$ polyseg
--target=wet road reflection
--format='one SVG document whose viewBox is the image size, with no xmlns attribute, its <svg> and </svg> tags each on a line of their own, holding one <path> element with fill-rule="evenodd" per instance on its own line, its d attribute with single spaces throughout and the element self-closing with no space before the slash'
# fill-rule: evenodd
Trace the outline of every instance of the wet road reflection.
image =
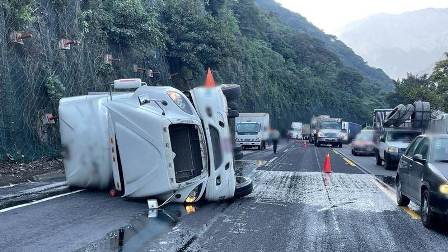
<svg viewBox="0 0 448 252">
<path fill-rule="evenodd" d="M 146 243 L 152 241 L 160 235 L 170 231 L 180 220 L 183 216 L 193 214 L 197 212 L 200 206 L 201 205 L 189 205 L 169 204 L 162 209 L 154 210 L 150 210 L 146 213 L 142 213 L 134 217 L 130 222 L 130 224 L 117 230 L 110 232 L 102 239 L 92 243 L 77 251 L 135 251 L 144 249 Z"/>
</svg>

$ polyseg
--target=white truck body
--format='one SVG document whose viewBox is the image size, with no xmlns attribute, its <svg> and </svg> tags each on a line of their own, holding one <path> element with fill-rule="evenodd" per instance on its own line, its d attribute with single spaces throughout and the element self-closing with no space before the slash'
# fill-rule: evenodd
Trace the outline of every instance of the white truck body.
<svg viewBox="0 0 448 252">
<path fill-rule="evenodd" d="M 199 87 L 189 92 L 195 103 L 195 108 L 181 91 L 171 87 L 156 87 L 142 86 L 134 92 L 125 93 L 97 94 L 66 98 L 61 99 L 59 106 L 61 141 L 66 153 L 64 163 L 68 185 L 87 188 L 106 189 L 112 186 L 124 197 L 143 198 L 153 197 L 168 202 L 196 202 L 204 194 L 206 199 L 211 201 L 232 198 L 235 191 L 235 178 L 229 128 L 227 120 L 227 103 L 220 87 L 209 88 Z"/>
<path fill-rule="evenodd" d="M 291 128 L 290 135 L 291 133 L 291 138 L 296 139 L 302 139 L 302 134 L 303 124 L 300 122 L 292 122 L 291 124 Z"/>
<path fill-rule="evenodd" d="M 255 146 L 259 149 L 264 149 L 267 140 L 269 136 L 270 122 L 269 113 L 240 113 L 235 122 L 235 137 L 236 145 L 242 147 L 242 148 Z"/>
</svg>

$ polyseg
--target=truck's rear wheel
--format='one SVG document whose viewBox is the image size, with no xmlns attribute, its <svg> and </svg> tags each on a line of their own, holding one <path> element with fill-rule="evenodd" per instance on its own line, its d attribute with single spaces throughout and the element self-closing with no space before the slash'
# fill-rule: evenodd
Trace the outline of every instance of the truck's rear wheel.
<svg viewBox="0 0 448 252">
<path fill-rule="evenodd" d="M 223 93 L 226 97 L 227 101 L 232 101 L 238 99 L 241 95 L 241 89 L 240 85 L 234 84 L 222 84 L 221 87 Z"/>
<path fill-rule="evenodd" d="M 236 176 L 236 184 L 235 189 L 234 198 L 240 198 L 249 195 L 253 190 L 253 184 L 251 179 L 249 178 L 244 177 L 240 176 Z"/>
</svg>

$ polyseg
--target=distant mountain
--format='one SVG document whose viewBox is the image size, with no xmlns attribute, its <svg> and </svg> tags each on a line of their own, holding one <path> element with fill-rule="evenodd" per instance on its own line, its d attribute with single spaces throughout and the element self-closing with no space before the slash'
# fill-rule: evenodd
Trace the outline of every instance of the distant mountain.
<svg viewBox="0 0 448 252">
<path fill-rule="evenodd" d="M 256 0 L 256 2 L 261 8 L 270 13 L 279 17 L 282 22 L 297 31 L 302 32 L 313 38 L 320 40 L 328 50 L 337 55 L 343 64 L 347 67 L 355 69 L 365 77 L 378 84 L 378 86 L 387 91 L 392 90 L 393 86 L 392 81 L 381 69 L 372 67 L 367 64 L 362 57 L 358 56 L 354 51 L 336 37 L 325 33 L 311 23 L 304 17 L 283 7 L 278 3 L 273 0 Z"/>
<path fill-rule="evenodd" d="M 369 65 L 382 68 L 392 79 L 406 77 L 408 72 L 416 74 L 429 73 L 432 68 L 434 63 L 442 58 L 444 52 L 448 51 L 448 9 L 424 9 L 419 11 L 407 12 L 399 15 L 383 14 L 376 15 L 349 25 L 343 29 L 340 38 L 365 59 L 368 61 Z"/>
</svg>

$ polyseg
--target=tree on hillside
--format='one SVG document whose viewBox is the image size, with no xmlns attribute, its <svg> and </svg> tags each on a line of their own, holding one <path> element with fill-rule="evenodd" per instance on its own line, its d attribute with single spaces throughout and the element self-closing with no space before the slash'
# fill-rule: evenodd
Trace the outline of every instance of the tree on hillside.
<svg viewBox="0 0 448 252">
<path fill-rule="evenodd" d="M 440 108 L 440 98 L 437 91 L 437 87 L 430 79 L 427 74 L 420 76 L 416 75 L 408 74 L 407 78 L 400 80 L 394 81 L 395 87 L 395 92 L 387 95 L 387 100 L 390 106 L 395 106 L 399 104 L 407 104 L 412 103 L 417 100 L 421 100 L 430 102 L 433 108 Z"/>
<path fill-rule="evenodd" d="M 433 83 L 437 86 L 437 92 L 440 97 L 442 104 L 441 103 L 442 107 L 445 111 L 448 111 L 448 53 L 444 53 L 446 58 L 436 63 L 436 64 L 430 78 Z"/>
</svg>

